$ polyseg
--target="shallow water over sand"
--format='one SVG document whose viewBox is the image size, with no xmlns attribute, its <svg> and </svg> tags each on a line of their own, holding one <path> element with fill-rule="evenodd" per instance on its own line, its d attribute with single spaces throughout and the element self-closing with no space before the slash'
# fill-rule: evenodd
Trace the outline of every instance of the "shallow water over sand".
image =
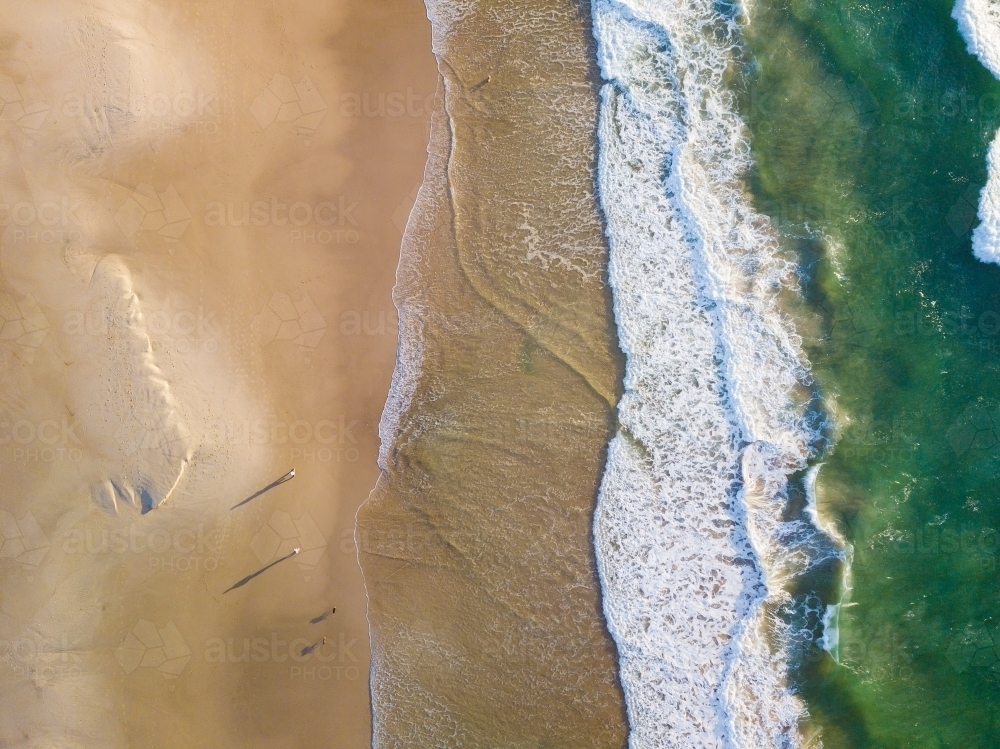
<svg viewBox="0 0 1000 749">
<path fill-rule="evenodd" d="M 404 242 L 396 296 L 402 331 L 397 379 L 383 421 L 383 476 L 358 518 L 357 538 L 370 599 L 373 640 L 373 690 L 376 746 L 623 746 L 626 726 L 612 643 L 603 624 L 591 535 L 592 517 L 620 374 L 604 268 L 608 256 L 594 190 L 597 90 L 589 19 L 576 3 L 550 2 L 429 4 L 441 77 L 427 172 Z"/>
</svg>

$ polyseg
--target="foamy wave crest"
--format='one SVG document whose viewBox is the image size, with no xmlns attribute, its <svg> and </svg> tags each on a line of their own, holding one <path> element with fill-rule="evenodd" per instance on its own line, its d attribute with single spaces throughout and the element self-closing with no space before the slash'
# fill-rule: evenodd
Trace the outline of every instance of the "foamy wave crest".
<svg viewBox="0 0 1000 749">
<path fill-rule="evenodd" d="M 799 745 L 797 723 L 805 708 L 786 683 L 787 645 L 804 633 L 792 631 L 788 583 L 811 567 L 840 553 L 802 512 L 788 514 L 788 475 L 805 467 L 819 436 L 807 417 L 811 382 L 799 338 L 778 307 L 778 293 L 795 287 L 794 266 L 780 259 L 775 235 L 767 220 L 749 207 L 740 179 L 751 162 L 744 129 L 723 80 L 739 40 L 736 20 L 721 15 L 713 0 L 592 0 L 602 77 L 598 182 L 611 246 L 610 274 L 621 345 L 628 358 L 619 432 L 612 442 L 594 522 L 606 617 L 619 647 L 631 731 L 630 747 L 782 747 Z"/>
<path fill-rule="evenodd" d="M 958 23 L 959 29 L 966 42 L 969 53 L 975 55 L 995 77 L 1000 78 L 1000 3 L 995 0 L 958 0 L 951 15 Z M 978 214 L 981 222 L 973 232 L 973 253 L 980 261 L 1000 264 L 1000 134 L 992 142 L 987 158 L 988 170 L 987 183 L 981 192 Z"/>
<path fill-rule="evenodd" d="M 957 21 L 961 32 L 966 41 L 969 53 L 978 57 L 984 66 L 988 68 L 994 76 L 1000 78 L 1000 4 L 995 0 L 958 0 L 953 10 L 952 17 Z"/>
</svg>

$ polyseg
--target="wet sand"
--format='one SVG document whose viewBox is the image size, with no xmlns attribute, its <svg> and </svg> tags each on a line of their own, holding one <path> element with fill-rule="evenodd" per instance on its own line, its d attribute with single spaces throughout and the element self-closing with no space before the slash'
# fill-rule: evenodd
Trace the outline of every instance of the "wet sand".
<svg viewBox="0 0 1000 749">
<path fill-rule="evenodd" d="M 395 296 L 401 315 L 400 363 L 383 424 L 382 477 L 358 516 L 358 541 L 369 594 L 374 647 L 372 684 L 375 721 L 374 747 L 623 747 L 627 728 L 614 645 L 604 624 L 592 540 L 593 511 L 622 376 L 606 279 L 607 248 L 594 190 L 597 81 L 587 5 L 553 0 L 507 3 L 484 0 L 457 8 L 450 2 L 430 2 L 444 93 L 435 112 L 427 172 L 406 238 Z"/>
<path fill-rule="evenodd" d="M 396 346 L 395 312 L 391 299 L 402 229 L 423 171 L 436 74 L 424 8 L 418 0 L 377 3 L 211 2 L 0 3 L 0 160 L 4 232 L 0 253 L 0 474 L 5 478 L 0 498 L 0 744 L 13 747 L 368 746 L 371 738 L 366 596 L 353 542 L 354 514 L 378 476 L 378 421 L 389 386 Z M 295 467 L 295 477 L 232 509 Z M 225 594 L 232 585 L 273 563 L 265 572 Z"/>
</svg>

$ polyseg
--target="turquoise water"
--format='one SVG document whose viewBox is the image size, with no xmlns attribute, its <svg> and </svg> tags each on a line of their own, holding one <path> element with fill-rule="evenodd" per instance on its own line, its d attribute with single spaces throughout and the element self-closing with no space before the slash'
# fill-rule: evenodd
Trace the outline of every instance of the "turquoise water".
<svg viewBox="0 0 1000 749">
<path fill-rule="evenodd" d="M 819 506 L 853 548 L 849 579 L 822 594 L 822 606 L 840 601 L 839 644 L 830 653 L 814 648 L 803 655 L 792 674 L 811 711 L 807 730 L 820 734 L 825 747 L 1000 747 L 1000 269 L 974 260 L 970 240 L 980 188 L 986 180 L 985 152 L 1000 123 L 1000 85 L 966 50 L 947 2 L 768 2 L 753 5 L 747 35 L 749 77 L 740 103 L 750 127 L 756 167 L 750 182 L 757 208 L 773 217 L 802 266 L 803 292 L 814 314 L 800 325 L 820 391 L 826 400 L 834 443 L 823 458 L 818 481 Z"/>
</svg>

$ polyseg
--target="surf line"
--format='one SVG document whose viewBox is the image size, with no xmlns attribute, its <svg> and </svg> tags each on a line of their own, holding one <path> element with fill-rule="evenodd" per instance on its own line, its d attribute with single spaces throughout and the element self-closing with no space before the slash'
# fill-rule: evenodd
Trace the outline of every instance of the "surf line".
<svg viewBox="0 0 1000 749">
<path fill-rule="evenodd" d="M 840 556 L 806 513 L 795 512 L 799 475 L 817 456 L 824 435 L 812 410 L 819 397 L 793 320 L 781 307 L 782 296 L 797 293 L 796 267 L 784 260 L 776 230 L 746 197 L 743 177 L 752 166 L 746 132 L 725 76 L 740 55 L 742 17 L 735 5 L 722 7 L 710 0 L 593 0 L 594 33 L 602 79 L 597 183 L 610 249 L 609 274 L 620 344 L 626 357 L 625 394 L 619 406 L 619 428 L 610 444 L 594 521 L 595 548 L 607 627 L 618 645 L 621 680 L 629 715 L 630 747 L 660 747 L 679 734 L 688 747 L 803 746 L 797 727 L 807 708 L 787 676 L 795 642 L 815 633 L 800 626 L 808 614 L 808 599 L 797 592 L 809 569 Z"/>
</svg>

